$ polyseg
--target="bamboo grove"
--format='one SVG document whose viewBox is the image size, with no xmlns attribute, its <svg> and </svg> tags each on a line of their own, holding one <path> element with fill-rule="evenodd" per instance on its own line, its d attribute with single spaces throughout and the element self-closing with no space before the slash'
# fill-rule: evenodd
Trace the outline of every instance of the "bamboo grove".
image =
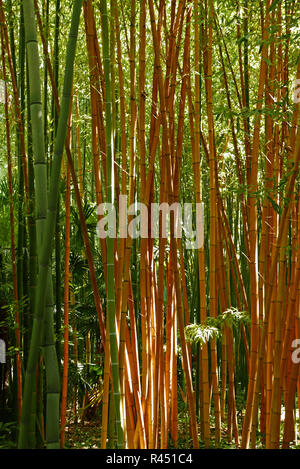
<svg viewBox="0 0 300 469">
<path fill-rule="evenodd" d="M 299 48 L 299 4 L 294 0 L 41 0 L 0 0 L 1 55 L 0 196 L 1 200 L 0 239 L 0 337 L 7 353 L 1 364 L 0 421 L 16 421 L 15 441 L 18 448 L 66 448 L 69 421 L 82 425 L 94 411 L 98 420 L 98 447 L 142 449 L 187 447 L 286 448 L 297 446 L 300 436 L 300 260 L 299 191 L 300 135 L 299 131 L 300 71 Z M 157 238 L 151 236 L 152 204 L 193 204 L 192 227 L 200 232 L 200 244 L 189 250 L 187 233 L 177 237 L 177 220 L 170 209 L 168 237 L 163 236 L 164 219 L 160 210 Z M 105 213 L 98 208 L 106 202 L 116 212 L 117 234 L 109 231 L 106 237 L 97 235 L 97 226 L 105 221 Z M 145 236 L 120 236 L 124 226 L 137 231 L 142 227 L 135 221 L 141 205 L 147 209 L 148 224 Z M 136 207 L 123 217 L 121 207 L 126 195 L 126 205 Z"/>
</svg>

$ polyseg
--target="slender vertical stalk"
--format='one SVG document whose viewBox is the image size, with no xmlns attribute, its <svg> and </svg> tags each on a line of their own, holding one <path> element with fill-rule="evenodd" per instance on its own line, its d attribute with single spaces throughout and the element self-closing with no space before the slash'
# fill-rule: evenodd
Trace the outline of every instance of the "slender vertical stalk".
<svg viewBox="0 0 300 469">
<path fill-rule="evenodd" d="M 120 397 L 119 362 L 118 357 L 118 343 L 116 327 L 115 306 L 114 271 L 114 240 L 110 233 L 106 239 L 107 251 L 107 312 L 109 319 L 109 333 L 111 360 L 113 387 L 113 393 L 115 405 L 117 434 L 117 444 L 119 448 L 124 448 L 124 432 L 122 418 L 122 411 Z M 114 174 L 113 151 L 113 137 L 111 123 L 111 113 L 112 99 L 111 95 L 109 37 L 107 4 L 107 0 L 101 0 L 102 31 L 104 63 L 105 87 L 106 134 L 106 171 L 107 183 L 106 192 L 107 202 L 111 204 L 111 207 L 114 207 Z"/>
</svg>

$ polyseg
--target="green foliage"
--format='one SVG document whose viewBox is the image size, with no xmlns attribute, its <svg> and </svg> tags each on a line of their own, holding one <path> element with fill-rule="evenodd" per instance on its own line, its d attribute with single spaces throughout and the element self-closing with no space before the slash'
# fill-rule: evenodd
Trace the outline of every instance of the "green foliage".
<svg viewBox="0 0 300 469">
<path fill-rule="evenodd" d="M 14 422 L 4 422 L 0 421 L 0 449 L 12 449 L 16 448 L 15 438 L 16 428 L 16 423 Z"/>
<path fill-rule="evenodd" d="M 224 325 L 230 327 L 231 325 L 236 326 L 237 326 L 243 323 L 244 324 L 250 324 L 250 317 L 248 312 L 240 311 L 239 312 L 237 308 L 231 307 L 221 314 L 216 320 L 220 327 Z"/>
<path fill-rule="evenodd" d="M 208 317 L 205 324 L 191 324 L 185 327 L 186 340 L 192 344 L 200 344 L 200 347 L 207 343 L 213 339 L 219 338 L 222 334 L 222 330 L 224 326 L 230 327 L 232 326 L 237 328 L 241 324 L 250 324 L 250 318 L 248 312 L 240 312 L 235 308 L 231 307 L 216 318 Z"/>
<path fill-rule="evenodd" d="M 205 324 L 192 324 L 185 327 L 185 331 L 186 337 L 187 342 L 194 344 L 200 343 L 200 347 L 201 346 L 206 343 L 215 338 L 219 337 L 220 333 L 219 328 Z"/>
</svg>

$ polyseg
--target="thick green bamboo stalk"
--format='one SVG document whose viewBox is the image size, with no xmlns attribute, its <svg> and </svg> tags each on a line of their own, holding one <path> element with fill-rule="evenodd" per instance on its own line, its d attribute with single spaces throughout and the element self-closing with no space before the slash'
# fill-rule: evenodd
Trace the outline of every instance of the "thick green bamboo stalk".
<svg viewBox="0 0 300 469">
<path fill-rule="evenodd" d="M 23 7 L 25 13 L 24 20 L 26 40 L 30 44 L 27 48 L 28 62 L 29 72 L 28 70 L 30 93 L 30 107 L 32 123 L 32 128 L 33 150 L 35 158 L 35 164 L 36 191 L 39 196 L 36 201 L 36 214 L 37 244 L 40 245 L 43 219 L 43 207 L 46 207 L 46 192 L 42 186 L 43 176 L 46 167 L 44 163 L 44 145 L 41 131 L 41 138 L 39 137 L 41 109 L 41 102 L 39 76 L 38 46 L 37 41 L 34 21 L 32 21 L 32 5 L 24 0 Z M 39 348 L 41 340 L 41 333 L 37 345 L 34 350 L 31 341 L 26 372 L 24 392 L 24 399 L 20 426 L 19 443 L 19 447 L 24 448 L 35 446 L 34 426 L 35 414 L 35 380 L 36 366 L 39 354 Z M 38 322 L 42 320 L 42 310 L 37 318 Z M 32 339 L 34 339 L 34 325 L 33 323 Z M 35 353 L 32 353 L 33 349 Z"/>
<path fill-rule="evenodd" d="M 44 158 L 44 149 L 43 132 L 38 130 L 42 124 L 41 115 L 40 82 L 39 73 L 38 46 L 36 36 L 33 0 L 24 0 L 23 7 L 24 7 L 25 27 L 30 78 L 30 91 L 33 139 L 33 145 L 36 162 L 35 166 L 36 184 L 36 189 L 41 191 L 42 201 L 38 197 L 36 206 L 37 214 L 37 230 L 39 251 L 39 271 L 35 306 L 35 310 L 28 362 L 25 381 L 24 400 L 20 430 L 19 443 L 20 448 L 27 446 L 27 430 L 30 422 L 31 402 L 31 392 L 34 386 L 35 370 L 42 339 L 43 323 L 46 297 L 45 292 L 49 286 L 48 280 L 51 251 L 55 228 L 57 202 L 59 193 L 61 161 L 67 129 L 67 123 L 70 106 L 74 63 L 82 0 L 74 0 L 72 20 L 67 48 L 63 93 L 55 145 L 49 193 L 49 200 L 45 228 L 39 218 L 41 211 L 41 202 L 47 203 L 45 186 L 41 187 L 42 182 L 46 180 L 46 168 Z M 56 401 L 60 402 L 56 391 L 50 394 L 50 398 L 47 403 L 48 413 L 50 420 L 49 433 L 50 439 L 48 448 L 59 447 L 59 415 L 56 411 Z M 55 362 L 55 353 L 52 347 L 45 351 L 45 361 Z M 56 380 L 53 370 L 49 370 L 50 388 L 54 383 L 52 379 Z M 53 440 L 53 435 L 58 435 Z"/>
<path fill-rule="evenodd" d="M 60 379 L 59 372 L 58 363 L 60 363 L 60 357 L 57 353 L 54 332 L 54 319 L 53 314 L 54 310 L 53 287 L 51 272 L 49 268 L 46 295 L 46 303 L 45 318 L 43 326 L 44 330 L 43 337 L 43 356 L 45 364 L 46 374 L 46 392 L 47 396 L 46 411 L 46 437 L 48 449 L 55 449 L 59 448 L 59 416 L 60 394 L 60 387 L 59 383 Z M 50 169 L 51 165 L 48 164 L 48 157 L 47 153 L 48 145 L 47 138 L 48 140 L 47 129 L 48 125 L 47 118 L 48 109 L 47 102 L 47 96 L 48 72 L 45 58 L 44 63 L 44 134 L 45 160 L 47 164 L 47 177 L 49 178 Z M 59 249 L 56 249 L 56 289 L 58 289 L 56 293 L 59 297 L 60 287 L 60 266 Z M 47 0 L 44 13 L 45 23 L 45 36 L 46 44 L 48 47 L 49 25 L 49 0 Z M 59 231 L 59 216 L 58 212 L 56 226 L 56 231 Z M 60 304 L 56 304 L 58 317 L 60 318 Z M 59 232 L 56 234 L 56 248 L 59 243 Z M 59 352 L 60 336 L 58 333 L 57 348 Z M 58 210 L 59 212 L 59 202 L 58 204 Z"/>
<path fill-rule="evenodd" d="M 57 449 L 60 447 L 59 442 L 59 418 L 60 396 L 60 382 L 59 371 L 56 352 L 54 330 L 53 314 L 54 310 L 53 288 L 51 272 L 50 268 L 48 268 L 48 277 L 46 295 L 46 300 L 45 317 L 43 325 L 43 358 L 45 363 L 46 379 L 46 392 L 47 396 L 46 407 L 46 437 L 47 449 Z"/>
<path fill-rule="evenodd" d="M 41 139 L 43 126 L 41 107 L 40 78 L 38 74 L 39 70 L 39 63 L 38 48 L 35 25 L 32 21 L 32 17 L 34 13 L 33 3 L 29 4 L 24 1 L 24 18 L 26 33 L 29 86 L 29 109 L 32 120 L 33 133 L 32 137 L 33 143 L 33 149 L 35 157 L 35 172 L 40 166 L 43 168 L 36 178 L 39 182 L 36 186 L 37 196 L 36 200 L 38 208 L 36 212 L 37 224 L 37 248 L 40 253 L 42 238 L 42 234 L 47 207 L 46 189 L 45 154 L 44 138 Z M 49 319 L 46 324 L 47 337 L 46 341 L 45 358 L 47 382 L 47 401 L 53 400 L 54 392 L 59 393 L 59 379 L 57 371 L 57 361 L 55 356 L 53 361 L 49 362 L 49 355 L 48 350 L 54 348 L 54 336 L 51 328 L 49 324 L 51 321 L 51 313 L 48 305 L 47 310 L 47 316 Z M 34 399 L 31 399 L 31 408 L 25 409 L 23 416 L 28 412 L 28 422 L 25 424 L 31 429 L 30 432 L 23 432 L 31 435 L 30 439 L 23 441 L 22 446 L 35 446 L 35 411 L 36 403 Z M 48 431 L 49 426 L 52 428 L 55 417 L 54 406 L 48 413 L 49 417 L 47 420 L 47 440 L 49 440 Z M 32 373 L 29 374 L 30 378 L 27 388 L 31 388 L 33 396 L 35 387 L 35 364 L 32 368 Z M 47 305 L 51 304 L 51 300 L 52 282 L 50 281 L 47 294 Z M 49 439 L 53 442 L 53 432 Z M 43 311 L 40 311 L 40 317 L 43 318 Z M 58 440 L 58 426 L 56 434 Z M 27 370 L 31 371 L 29 367 Z"/>
<path fill-rule="evenodd" d="M 60 330 L 61 320 L 62 301 L 61 296 L 61 239 L 59 222 L 60 210 L 60 202 L 59 200 L 57 211 L 57 219 L 55 241 L 55 261 L 56 277 L 55 282 L 56 286 L 55 291 L 56 315 L 55 317 L 56 327 L 56 333 L 57 341 L 56 345 L 58 362 L 60 365 L 61 359 L 61 349 L 60 351 L 61 334 Z M 60 10 L 60 0 L 56 0 L 55 17 L 54 47 L 53 54 L 53 76 L 57 91 L 59 88 L 58 78 L 59 70 L 59 42 Z M 51 118 L 53 121 L 53 129 L 52 136 L 53 136 L 50 148 L 50 155 L 52 155 L 53 145 L 58 122 L 58 112 L 56 107 L 54 93 L 52 99 L 52 113 Z M 48 71 L 51 81 L 50 71 Z M 44 63 L 48 63 L 46 59 Z"/>
<path fill-rule="evenodd" d="M 118 448 L 124 448 L 124 435 L 123 422 L 121 421 L 122 411 L 121 407 L 118 353 L 115 310 L 114 265 L 114 240 L 109 234 L 107 240 L 107 312 L 109 320 L 109 333 L 113 387 L 116 417 L 117 437 L 117 444 Z M 113 146 L 112 118 L 111 113 L 112 103 L 111 90 L 109 32 L 108 24 L 107 1 L 101 0 L 101 6 L 104 64 L 105 86 L 106 135 L 106 167 L 107 183 L 106 194 L 108 203 L 114 204 L 114 183 Z"/>
</svg>

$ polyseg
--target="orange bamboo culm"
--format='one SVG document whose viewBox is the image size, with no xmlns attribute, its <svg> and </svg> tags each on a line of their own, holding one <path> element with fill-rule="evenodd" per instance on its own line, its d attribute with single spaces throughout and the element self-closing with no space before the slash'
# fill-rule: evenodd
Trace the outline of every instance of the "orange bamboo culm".
<svg viewBox="0 0 300 469">
<path fill-rule="evenodd" d="M 21 348 L 20 323 L 18 301 L 17 267 L 16 256 L 15 242 L 14 219 L 13 189 L 12 178 L 12 168 L 11 153 L 10 132 L 9 109 L 7 83 L 6 68 L 4 52 L 4 44 L 3 31 L 1 27 L 1 37 L 2 59 L 3 79 L 5 83 L 5 101 L 4 105 L 5 111 L 6 135 L 7 152 L 8 174 L 9 198 L 10 219 L 11 239 L 12 272 L 13 276 L 13 293 L 15 305 L 16 337 L 17 348 L 16 355 L 17 379 L 18 407 L 18 421 L 21 417 L 22 403 L 22 376 L 20 350 Z"/>
<path fill-rule="evenodd" d="M 194 114 L 195 122 L 194 127 L 191 127 L 191 134 L 195 138 L 192 146 L 194 177 L 194 181 L 196 193 L 196 203 L 202 204 L 202 197 L 200 157 L 200 77 L 198 71 L 200 62 L 199 39 L 199 22 L 198 1 L 194 0 L 195 30 L 195 65 L 196 69 L 195 80 L 195 99 Z M 204 344 L 202 348 L 200 356 L 201 366 L 200 382 L 201 396 L 201 422 L 203 430 L 203 438 L 205 442 L 205 446 L 209 448 L 210 439 L 209 406 L 210 408 L 209 382 L 208 345 Z M 200 298 L 200 319 L 201 323 L 205 323 L 207 317 L 206 304 L 206 290 L 205 267 L 205 259 L 204 244 L 198 247 L 199 280 Z M 191 101 L 191 87 L 188 87 L 189 97 Z M 191 102 L 189 105 L 191 114 Z"/>
<path fill-rule="evenodd" d="M 252 422 L 252 418 L 254 414 L 253 409 L 254 389 L 257 378 L 257 359 L 259 343 L 259 326 L 258 321 L 259 317 L 258 304 L 258 287 L 257 280 L 258 276 L 257 253 L 257 208 L 255 195 L 257 191 L 258 157 L 259 146 L 260 118 L 260 113 L 255 122 L 253 134 L 253 144 L 251 158 L 250 195 L 249 196 L 249 226 L 250 260 L 249 264 L 251 296 L 251 317 L 252 321 L 251 328 L 251 344 L 250 357 L 249 384 L 247 398 L 245 419 L 243 424 L 242 441 L 242 448 L 247 448 L 249 443 L 250 435 L 250 429 Z M 258 100 L 257 108 L 259 111 L 262 107 L 262 102 L 267 70 L 267 47 L 266 43 L 268 23 L 268 12 L 264 23 L 263 35 L 264 45 L 263 43 L 262 50 L 258 91 Z M 267 12 L 270 4 L 270 3 L 268 0 L 266 7 Z"/>
<path fill-rule="evenodd" d="M 99 73 L 96 60 L 95 40 L 94 19 L 93 7 L 91 0 L 83 3 L 84 18 L 85 22 L 86 40 L 89 61 L 90 79 L 90 93 L 92 137 L 92 146 L 94 170 L 94 174 L 97 206 L 103 203 L 101 179 L 100 175 L 99 154 L 99 150 L 101 151 L 101 155 L 105 155 L 105 143 L 104 136 L 101 134 L 103 138 L 99 139 L 100 128 L 99 115 L 100 110 L 98 105 L 99 93 L 97 92 L 97 88 L 99 81 Z M 106 283 L 106 245 L 104 239 L 100 238 L 100 247 L 103 260 L 105 281 Z M 101 219 L 102 215 L 98 215 L 98 219 Z M 104 168 L 106 167 L 105 162 L 103 158 Z"/>
<path fill-rule="evenodd" d="M 194 397 L 191 379 L 191 374 L 190 363 L 188 359 L 186 344 L 184 333 L 184 324 L 181 300 L 181 293 L 177 261 L 177 249 L 176 240 L 174 237 L 174 217 L 171 217 L 171 246 L 170 246 L 172 257 L 174 273 L 175 287 L 177 302 L 177 313 L 179 325 L 180 337 L 186 381 L 191 421 L 191 428 L 194 448 L 199 448 L 197 424 L 196 418 Z M 166 137 L 163 139 L 164 145 L 163 151 L 164 151 L 163 159 L 166 163 L 166 177 L 168 184 L 168 193 L 169 197 L 172 196 L 173 189 L 172 186 L 172 173 L 170 165 L 170 151 L 168 141 L 168 134 L 166 110 L 165 98 L 160 60 L 158 53 L 159 47 L 157 35 L 157 31 L 155 25 L 155 15 L 152 0 L 149 0 L 149 6 L 151 22 L 151 26 L 155 55 L 155 62 L 158 75 L 158 79 L 160 102 L 160 106 L 163 134 Z"/>
<path fill-rule="evenodd" d="M 79 117 L 79 113 L 78 96 L 76 96 L 76 102 L 75 106 L 76 112 L 76 118 L 77 122 L 76 129 L 76 136 L 78 163 L 78 172 L 79 186 L 80 196 L 83 201 L 84 195 L 83 175 L 82 162 L 81 150 L 80 141 L 80 134 Z"/>
<path fill-rule="evenodd" d="M 7 29 L 6 21 L 4 13 L 2 0 L 0 0 L 0 16 L 1 30 L 3 33 L 2 46 L 2 50 L 6 51 L 9 67 L 12 84 L 17 122 L 20 142 L 21 150 L 22 165 L 24 177 L 25 196 L 25 200 L 27 211 L 29 210 L 28 203 L 29 194 L 28 181 L 28 177 L 27 158 L 26 153 L 24 131 L 22 121 L 20 105 L 17 84 L 14 69 Z"/>
<path fill-rule="evenodd" d="M 205 72 L 205 81 L 207 97 L 208 134 L 209 140 L 209 157 L 210 179 L 210 261 L 209 276 L 210 298 L 210 316 L 217 317 L 216 265 L 216 240 L 217 232 L 216 228 L 217 212 L 216 181 L 217 168 L 216 167 L 216 152 L 214 138 L 214 126 L 212 108 L 212 45 L 213 1 L 210 0 L 209 4 L 208 23 L 207 54 L 206 58 L 207 62 L 207 66 Z M 214 401 L 216 433 L 216 444 L 220 443 L 221 435 L 221 418 L 219 392 L 219 385 L 217 369 L 217 359 L 216 340 L 214 339 L 211 344 L 211 348 L 212 370 L 211 369 Z"/>
</svg>

